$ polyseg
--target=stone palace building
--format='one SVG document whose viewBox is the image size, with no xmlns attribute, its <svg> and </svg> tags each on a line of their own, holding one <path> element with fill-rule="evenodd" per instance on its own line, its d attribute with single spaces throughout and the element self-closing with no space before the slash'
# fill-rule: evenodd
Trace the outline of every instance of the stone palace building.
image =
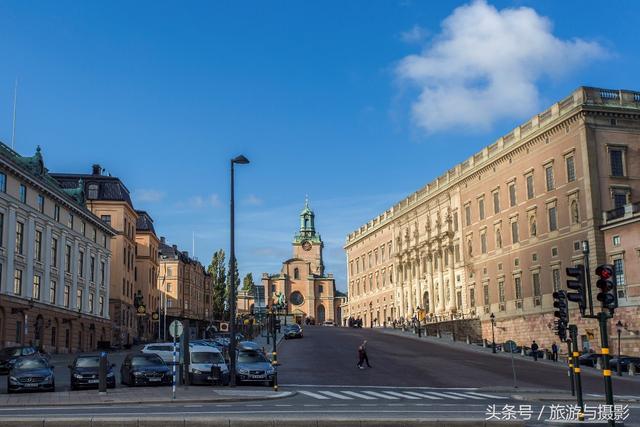
<svg viewBox="0 0 640 427">
<path fill-rule="evenodd" d="M 582 240 L 590 245 L 590 272 L 604 262 L 615 265 L 620 307 L 610 325 L 623 324 L 622 347 L 630 353 L 640 353 L 640 203 L 640 170 L 640 92 L 581 87 L 567 97 L 448 171 L 347 236 L 345 248 L 348 267 L 348 302 L 343 309 L 343 323 L 348 317 L 361 318 L 365 326 L 376 326 L 423 313 L 425 323 L 475 321 L 480 336 L 491 341 L 491 313 L 496 317 L 496 342 L 511 340 L 527 346 L 534 339 L 547 348 L 558 338 L 554 336 L 553 291 L 566 288 L 565 267 L 583 263 Z M 582 348 L 599 349 L 599 334 L 596 320 L 581 319 L 572 302 L 571 322 L 578 324 Z"/>
</svg>

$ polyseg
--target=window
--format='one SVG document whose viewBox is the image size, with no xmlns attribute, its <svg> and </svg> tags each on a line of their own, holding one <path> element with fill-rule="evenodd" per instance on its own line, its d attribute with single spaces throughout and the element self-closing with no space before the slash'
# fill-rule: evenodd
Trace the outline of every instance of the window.
<svg viewBox="0 0 640 427">
<path fill-rule="evenodd" d="M 70 245 L 66 245 L 65 258 L 65 271 L 68 273 L 72 272 L 71 271 L 71 251 L 72 249 Z"/>
<path fill-rule="evenodd" d="M 453 224 L 454 232 L 457 232 L 459 227 L 458 220 L 458 213 L 456 210 L 453 215 Z"/>
<path fill-rule="evenodd" d="M 611 176 L 616 177 L 624 177 L 623 149 L 610 149 L 609 152 L 610 158 Z"/>
<path fill-rule="evenodd" d="M 549 207 L 548 211 L 549 221 L 549 231 L 553 231 L 557 230 L 557 223 L 556 206 L 551 206 L 553 207 Z"/>
<path fill-rule="evenodd" d="M 100 315 L 104 315 L 104 298 L 105 297 L 101 296 L 99 298 L 99 313 Z"/>
<path fill-rule="evenodd" d="M 318 287 L 318 291 L 319 293 L 323 293 L 323 285 L 319 285 Z"/>
<path fill-rule="evenodd" d="M 299 279 L 300 277 L 299 273 L 299 269 L 297 268 L 295 268 L 294 271 L 294 279 Z"/>
<path fill-rule="evenodd" d="M 470 305 L 471 307 L 475 307 L 475 289 L 473 288 L 472 287 L 469 291 L 469 297 Z"/>
<path fill-rule="evenodd" d="M 504 283 L 505 282 L 501 281 L 498 283 L 499 297 L 499 301 L 500 303 L 504 303 L 505 301 L 505 296 Z"/>
<path fill-rule="evenodd" d="M 58 265 L 58 256 L 57 258 L 58 250 L 58 241 L 56 238 L 52 238 L 51 251 L 51 262 L 53 267 L 57 267 Z"/>
<path fill-rule="evenodd" d="M 57 283 L 55 280 L 51 280 L 50 284 L 49 301 L 52 304 L 56 304 Z"/>
<path fill-rule="evenodd" d="M 100 264 L 100 282 L 101 286 L 104 286 L 105 282 L 105 262 L 102 261 Z"/>
<path fill-rule="evenodd" d="M 41 288 L 41 277 L 38 275 L 34 275 L 33 280 L 33 298 L 36 300 L 40 300 Z"/>
<path fill-rule="evenodd" d="M 534 186 L 533 175 L 528 175 L 526 178 L 527 196 L 528 200 L 534 198 L 535 194 L 534 193 Z"/>
<path fill-rule="evenodd" d="M 558 255 L 558 248 L 556 247 L 552 247 L 551 250 L 552 257 L 557 257 Z"/>
<path fill-rule="evenodd" d="M 73 230 L 74 224 L 74 215 L 70 213 L 69 214 L 68 218 L 68 222 L 67 224 L 69 228 Z"/>
<path fill-rule="evenodd" d="M 514 279 L 515 295 L 516 299 L 520 300 L 522 299 L 522 295 L 521 278 L 519 277 L 515 277 Z"/>
<path fill-rule="evenodd" d="M 493 198 L 494 214 L 498 214 L 500 211 L 500 202 L 499 191 L 498 193 L 497 191 L 493 193 Z"/>
<path fill-rule="evenodd" d="M 82 289 L 78 289 L 77 291 L 76 300 L 76 308 L 80 311 L 82 311 L 83 307 L 82 308 L 83 295 L 83 291 Z"/>
<path fill-rule="evenodd" d="M 618 235 L 612 237 L 612 244 L 615 246 L 620 246 L 621 242 L 621 237 Z"/>
<path fill-rule="evenodd" d="M 55 205 L 54 208 L 54 220 L 59 222 L 60 220 L 60 207 L 59 205 Z"/>
<path fill-rule="evenodd" d="M 628 200 L 628 191 L 625 189 L 614 189 L 612 193 L 613 197 L 613 202 L 615 210 L 616 209 L 622 208 L 627 204 Z"/>
<path fill-rule="evenodd" d="M 22 203 L 26 203 L 27 193 L 26 185 L 20 184 L 19 189 L 19 198 Z"/>
<path fill-rule="evenodd" d="M 511 183 L 509 186 L 509 194 L 510 206 L 512 207 L 516 206 L 517 202 L 516 197 L 516 190 L 515 183 Z"/>
<path fill-rule="evenodd" d="M 14 294 L 17 295 L 21 295 L 22 293 L 22 270 L 16 269 L 15 268 L 14 277 Z"/>
<path fill-rule="evenodd" d="M 487 252 L 487 244 L 486 233 L 482 233 L 480 236 L 481 240 L 481 252 L 482 254 L 486 254 Z"/>
<path fill-rule="evenodd" d="M 88 187 L 88 199 L 98 199 L 98 188 L 99 188 L 97 184 L 89 184 Z"/>
<path fill-rule="evenodd" d="M 6 178 L 6 174 L 2 173 L 0 173 L 0 191 L 6 193 L 6 182 L 7 182 Z"/>
<path fill-rule="evenodd" d="M 70 285 L 66 284 L 65 284 L 64 288 L 63 303 L 64 307 L 69 308 L 70 304 L 70 289 L 71 291 Z"/>
<path fill-rule="evenodd" d="M 2 213 L 0 213 L 0 247 L 3 246 L 4 246 L 3 238 L 4 218 L 4 214 Z"/>
<path fill-rule="evenodd" d="M 454 246 L 455 262 L 460 262 L 460 246 L 459 244 L 455 244 Z"/>
<path fill-rule="evenodd" d="M 513 221 L 511 224 L 512 242 L 514 244 L 519 242 L 518 223 L 517 221 Z"/>
<path fill-rule="evenodd" d="M 83 236 L 86 236 L 86 224 L 83 220 L 81 223 L 81 227 L 80 231 Z"/>
<path fill-rule="evenodd" d="M 22 322 L 20 321 L 16 321 L 16 341 L 17 343 L 21 343 L 22 341 Z"/>
<path fill-rule="evenodd" d="M 539 277 L 539 273 L 536 272 L 532 274 L 533 291 L 533 295 L 538 298 L 541 294 L 540 283 Z M 539 305 L 539 303 L 535 305 Z"/>
<path fill-rule="evenodd" d="M 570 156 L 566 158 L 566 162 L 567 182 L 571 182 L 575 181 L 576 177 L 575 174 L 575 170 L 574 157 Z"/>
<path fill-rule="evenodd" d="M 95 281 L 95 258 L 96 257 L 92 256 L 90 258 L 90 281 L 93 282 Z"/>
<path fill-rule="evenodd" d="M 552 271 L 552 278 L 553 290 L 556 291 L 560 290 L 560 279 L 561 281 L 560 274 L 560 269 L 556 268 L 555 267 Z"/>
<path fill-rule="evenodd" d="M 45 198 L 41 195 L 38 195 L 37 200 L 37 204 L 39 212 L 44 213 Z"/>
<path fill-rule="evenodd" d="M 615 281 L 619 291 L 621 286 L 622 288 L 625 284 L 624 267 L 624 262 L 622 258 L 619 258 L 614 260 Z"/>
<path fill-rule="evenodd" d="M 38 261 L 42 261 L 42 231 L 38 230 L 36 230 L 35 235 L 35 259 Z"/>
<path fill-rule="evenodd" d="M 24 229 L 24 225 L 23 223 L 18 221 L 16 224 L 16 233 L 15 252 L 19 254 L 23 254 L 23 243 Z"/>
<path fill-rule="evenodd" d="M 94 243 L 97 243 L 97 230 L 96 228 L 92 228 L 92 239 Z"/>
<path fill-rule="evenodd" d="M 88 298 L 88 311 L 91 313 L 93 313 L 94 309 L 94 295 L 93 293 L 89 293 Z"/>
<path fill-rule="evenodd" d="M 485 218 L 484 202 L 484 198 L 480 198 L 478 201 L 479 219 L 482 220 Z"/>
<path fill-rule="evenodd" d="M 470 226 L 471 224 L 471 208 L 469 204 L 468 203 L 465 207 L 465 220 L 466 226 Z"/>
<path fill-rule="evenodd" d="M 489 286 L 488 284 L 484 284 L 483 287 L 483 293 L 484 301 L 484 305 L 487 306 L 490 304 L 489 290 Z"/>
<path fill-rule="evenodd" d="M 553 166 L 549 166 L 545 168 L 546 187 L 547 191 L 550 191 L 554 190 L 555 186 L 554 179 Z"/>
<path fill-rule="evenodd" d="M 84 253 L 83 251 L 79 251 L 78 262 L 78 271 L 79 277 L 84 278 Z"/>
</svg>

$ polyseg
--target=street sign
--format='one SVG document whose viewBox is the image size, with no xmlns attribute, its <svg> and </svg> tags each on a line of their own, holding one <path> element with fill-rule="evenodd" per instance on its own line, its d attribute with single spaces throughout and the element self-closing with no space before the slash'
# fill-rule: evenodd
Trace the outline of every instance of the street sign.
<svg viewBox="0 0 640 427">
<path fill-rule="evenodd" d="M 228 332 L 229 330 L 229 323 L 225 322 L 221 322 L 220 324 L 220 328 L 219 328 L 221 332 Z"/>
<path fill-rule="evenodd" d="M 183 327 L 182 322 L 178 321 L 179 320 L 175 320 L 170 324 L 169 331 L 170 335 L 174 338 L 180 337 L 182 335 L 183 331 Z"/>
</svg>

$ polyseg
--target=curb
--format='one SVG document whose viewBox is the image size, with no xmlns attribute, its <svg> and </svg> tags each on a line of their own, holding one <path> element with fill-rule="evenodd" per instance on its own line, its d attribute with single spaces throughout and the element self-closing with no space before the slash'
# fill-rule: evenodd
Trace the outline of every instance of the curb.
<svg viewBox="0 0 640 427">
<path fill-rule="evenodd" d="M 549 396 L 521 395 L 516 394 L 509 396 L 515 400 L 528 401 L 551 402 L 560 402 L 569 401 L 573 402 L 576 400 L 576 396 L 565 395 Z M 614 396 L 614 400 L 616 403 L 620 402 L 633 403 L 640 402 L 640 399 L 630 397 L 620 396 Z M 584 396 L 583 399 L 586 402 L 605 402 L 607 398 L 603 397 Z"/>
<path fill-rule="evenodd" d="M 216 396 L 212 398 L 176 399 L 157 398 L 146 400 L 139 399 L 122 401 L 114 400 L 104 400 L 92 402 L 49 402 L 31 402 L 23 404 L 13 405 L 0 405 L 3 409 L 12 408 L 37 407 L 69 407 L 88 406 L 108 404 L 109 405 L 129 405 L 152 404 L 178 404 L 201 403 L 221 403 L 238 402 L 281 399 L 294 396 L 298 393 L 295 391 L 276 392 L 277 395 L 250 396 L 246 395 L 242 396 Z M 0 424 L 4 425 L 4 421 Z"/>
<path fill-rule="evenodd" d="M 525 426 L 525 421 L 487 421 L 479 419 L 445 418 L 435 418 L 431 419 L 419 418 L 391 419 L 380 418 L 376 419 L 360 419 L 332 417 L 325 419 L 296 418 L 282 419 L 244 418 L 186 417 L 172 417 L 126 418 L 116 416 L 112 417 L 69 417 L 48 419 L 40 418 L 2 418 L 2 425 L 8 427 L 98 427 L 111 427 L 130 426 L 134 427 L 153 426 L 174 427 L 172 426 L 189 427 L 195 426 L 202 427 L 236 427 L 253 426 L 288 427 L 292 426 L 327 427 L 388 427 L 455 426 L 476 426 L 480 427 L 495 426 L 505 427 L 518 426 Z"/>
</svg>

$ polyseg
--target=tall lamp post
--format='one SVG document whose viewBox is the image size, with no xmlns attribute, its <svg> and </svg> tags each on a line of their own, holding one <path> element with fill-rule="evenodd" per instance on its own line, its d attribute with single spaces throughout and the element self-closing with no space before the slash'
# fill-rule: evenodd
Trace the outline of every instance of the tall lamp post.
<svg viewBox="0 0 640 427">
<path fill-rule="evenodd" d="M 495 326 L 495 317 L 494 313 L 491 313 L 490 317 L 492 329 L 492 353 L 496 353 L 496 347 L 494 330 Z"/>
<path fill-rule="evenodd" d="M 618 351 L 617 368 L 617 372 L 618 376 L 622 376 L 621 361 L 621 335 L 623 327 L 623 323 L 619 320 L 616 325 L 617 330 L 618 342 Z"/>
<path fill-rule="evenodd" d="M 229 278 L 230 288 L 229 299 L 230 321 L 230 341 L 229 345 L 230 359 L 230 386 L 235 388 L 236 382 L 236 357 L 235 353 L 236 349 L 236 302 L 235 275 L 235 229 L 234 206 L 234 164 L 247 164 L 250 162 L 243 154 L 231 159 L 230 166 L 230 246 L 230 261 Z"/>
</svg>

